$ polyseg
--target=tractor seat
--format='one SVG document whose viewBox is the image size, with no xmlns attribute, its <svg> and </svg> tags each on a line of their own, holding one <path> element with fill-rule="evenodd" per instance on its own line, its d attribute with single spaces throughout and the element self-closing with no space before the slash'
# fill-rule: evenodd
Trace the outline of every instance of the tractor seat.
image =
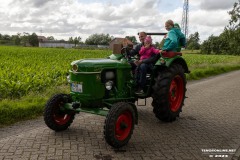
<svg viewBox="0 0 240 160">
<path fill-rule="evenodd" d="M 182 56 L 182 53 L 180 52 L 166 51 L 164 51 L 160 54 L 164 57 L 167 58 L 171 58 L 177 56 L 177 55 Z"/>
</svg>

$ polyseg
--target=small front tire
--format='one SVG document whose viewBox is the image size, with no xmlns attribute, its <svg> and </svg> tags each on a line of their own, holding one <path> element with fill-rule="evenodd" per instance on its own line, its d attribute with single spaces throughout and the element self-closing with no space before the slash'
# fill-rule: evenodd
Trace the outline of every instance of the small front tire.
<svg viewBox="0 0 240 160">
<path fill-rule="evenodd" d="M 75 114 L 76 113 L 66 113 L 63 111 L 62 111 L 61 107 L 63 107 L 64 103 L 70 103 L 71 101 L 71 99 L 69 95 L 65 94 L 55 94 L 47 103 L 44 112 L 44 120 L 47 126 L 51 129 L 57 131 L 61 131 L 65 130 L 70 126 L 73 121 Z"/>
<path fill-rule="evenodd" d="M 104 128 L 104 135 L 106 142 L 110 145 L 115 148 L 119 148 L 127 144 L 130 139 L 133 132 L 135 121 L 135 114 L 136 114 L 133 108 L 130 104 L 124 102 L 120 102 L 115 104 L 110 108 L 110 109 L 106 118 Z"/>
</svg>

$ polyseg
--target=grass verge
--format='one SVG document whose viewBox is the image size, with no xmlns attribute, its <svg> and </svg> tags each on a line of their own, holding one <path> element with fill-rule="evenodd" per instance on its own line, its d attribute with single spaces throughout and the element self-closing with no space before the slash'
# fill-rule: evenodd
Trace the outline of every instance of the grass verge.
<svg viewBox="0 0 240 160">
<path fill-rule="evenodd" d="M 189 74 L 187 74 L 187 80 L 198 80 L 204 78 L 206 78 L 212 76 L 217 75 L 228 72 L 236 70 L 239 70 L 240 68 L 240 64 L 214 64 L 214 65 L 202 67 L 198 67 L 191 69 L 190 67 L 191 73 Z"/>
<path fill-rule="evenodd" d="M 62 86 L 50 88 L 43 93 L 30 93 L 30 94 L 19 99 L 11 100 L 13 99 L 5 99 L 1 101 L 0 102 L 0 127 L 3 127 L 7 125 L 13 124 L 13 123 L 25 120 L 32 119 L 36 118 L 42 115 L 45 105 L 49 98 L 55 94 L 60 93 L 67 93 L 69 87 L 65 85 Z"/>
</svg>

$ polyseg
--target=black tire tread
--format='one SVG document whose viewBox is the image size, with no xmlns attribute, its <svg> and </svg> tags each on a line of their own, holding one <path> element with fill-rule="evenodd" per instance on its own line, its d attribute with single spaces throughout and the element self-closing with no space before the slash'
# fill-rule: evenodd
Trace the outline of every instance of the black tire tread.
<svg viewBox="0 0 240 160">
<path fill-rule="evenodd" d="M 186 90 L 186 77 L 184 73 L 184 70 L 182 66 L 178 64 L 173 64 L 170 68 L 160 71 L 159 71 L 158 75 L 155 79 L 155 83 L 153 87 L 153 95 L 152 93 L 153 102 L 152 100 L 153 111 L 156 117 L 160 120 L 166 122 L 171 122 L 176 120 L 176 117 L 178 117 L 183 105 L 184 105 L 184 102 Z M 171 111 L 169 102 L 168 98 L 168 94 L 171 81 L 174 76 L 177 75 L 177 74 L 181 76 L 183 80 L 184 86 L 184 93 L 182 102 L 180 108 L 177 110 L 179 111 L 173 112 Z"/>
<path fill-rule="evenodd" d="M 130 139 L 133 132 L 135 121 L 135 112 L 132 106 L 129 104 L 125 102 L 117 102 L 119 103 L 115 103 L 110 109 L 107 115 L 105 120 L 104 131 L 104 137 L 107 143 L 113 147 L 115 148 L 119 148 L 127 144 Z M 130 132 L 128 136 L 125 140 L 121 141 L 117 140 L 115 137 L 115 124 L 118 117 L 122 112 L 127 111 L 125 110 L 129 110 L 132 114 L 133 121 L 132 122 L 132 127 Z"/>
<path fill-rule="evenodd" d="M 52 116 L 53 109 L 54 105 L 56 105 L 60 101 L 64 101 L 65 103 L 70 102 L 71 102 L 71 99 L 69 95 L 65 94 L 57 94 L 55 95 L 51 98 L 50 98 L 45 107 L 44 114 L 44 120 L 47 126 L 51 129 L 55 131 L 61 131 L 65 130 L 70 126 L 73 121 L 75 117 L 75 113 L 74 115 L 73 113 L 69 121 L 63 125 L 56 124 Z"/>
</svg>

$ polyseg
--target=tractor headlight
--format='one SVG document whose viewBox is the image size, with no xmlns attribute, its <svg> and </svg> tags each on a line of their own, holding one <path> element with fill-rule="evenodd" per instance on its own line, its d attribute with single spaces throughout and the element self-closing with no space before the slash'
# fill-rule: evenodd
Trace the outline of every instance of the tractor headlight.
<svg viewBox="0 0 240 160">
<path fill-rule="evenodd" d="M 108 81 L 105 83 L 105 87 L 107 90 L 111 90 L 113 86 L 113 81 Z"/>
<path fill-rule="evenodd" d="M 72 66 L 72 70 L 75 72 L 79 71 L 78 70 L 78 66 L 79 65 L 75 64 Z"/>
<path fill-rule="evenodd" d="M 114 79 L 115 76 L 113 71 L 107 71 L 105 74 L 106 81 L 107 80 Z"/>
</svg>

